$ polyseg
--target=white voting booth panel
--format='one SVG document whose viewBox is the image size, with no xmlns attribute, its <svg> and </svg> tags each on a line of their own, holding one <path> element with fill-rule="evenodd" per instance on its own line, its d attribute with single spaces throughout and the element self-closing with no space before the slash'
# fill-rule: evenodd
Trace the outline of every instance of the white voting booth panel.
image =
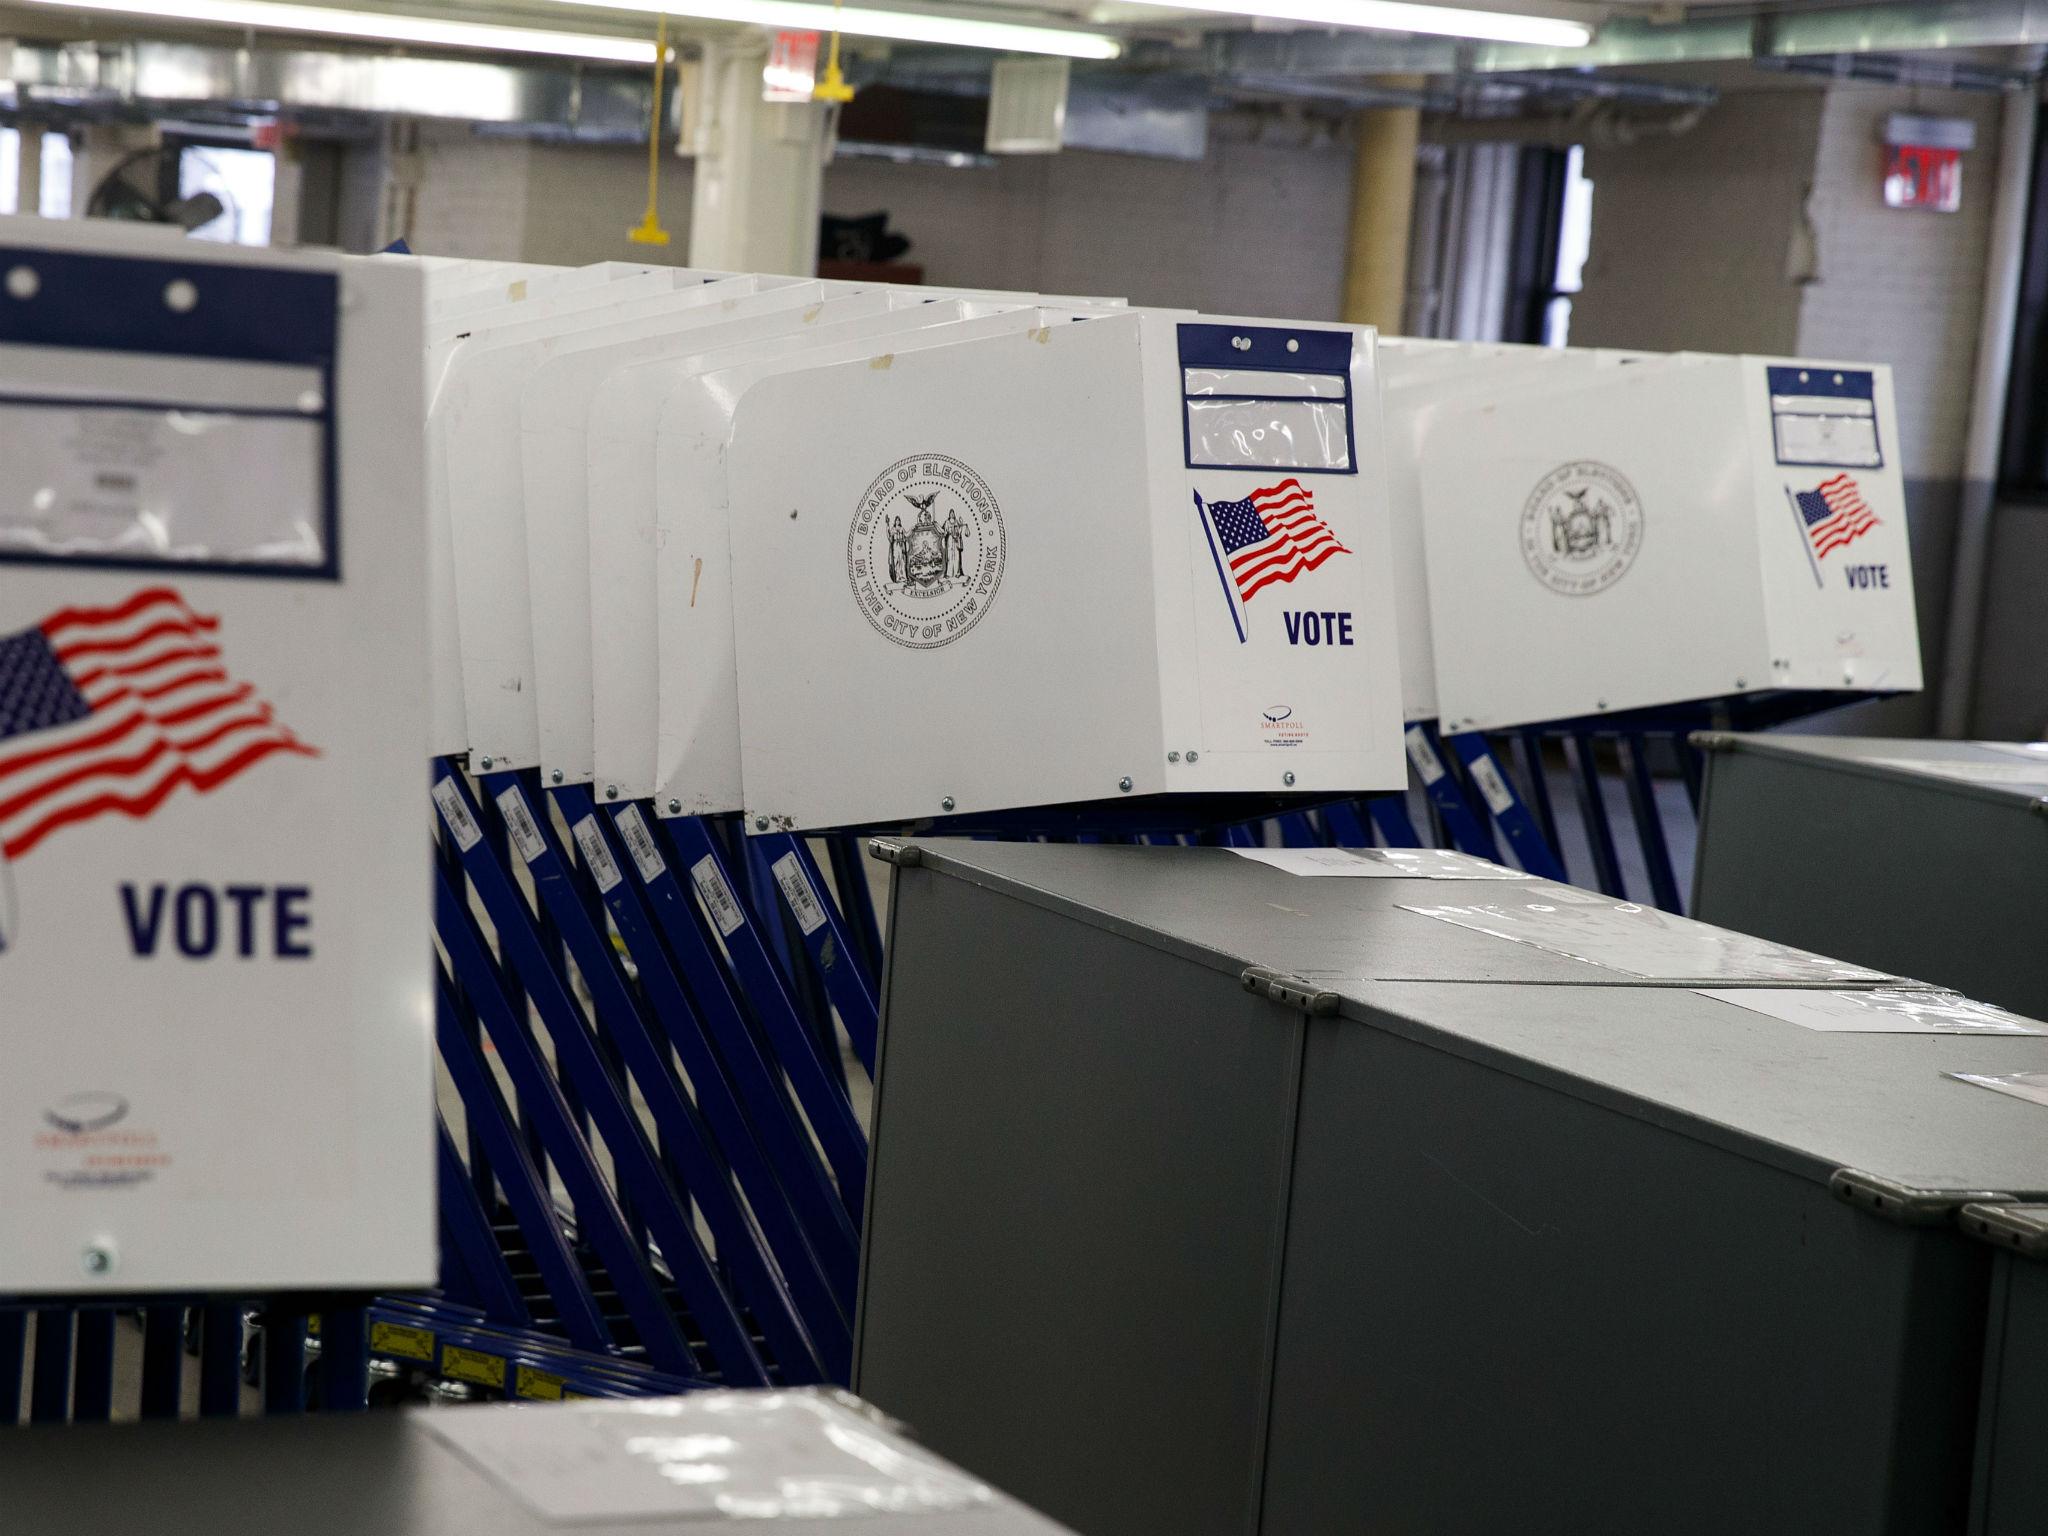
<svg viewBox="0 0 2048 1536">
<path fill-rule="evenodd" d="M 454 544 L 447 461 L 447 413 L 441 395 L 453 364 L 466 348 L 482 345 L 493 332 L 512 326 L 532 326 L 573 313 L 595 310 L 701 285 L 709 275 L 683 269 L 611 271 L 618 263 L 555 273 L 563 283 L 527 291 L 517 299 L 506 296 L 504 283 L 494 282 L 485 308 L 451 315 L 430 303 L 427 336 L 427 463 L 430 681 L 432 700 L 430 748 L 437 757 L 465 751 L 469 741 L 463 685 L 462 650 L 458 626 Z"/>
<path fill-rule="evenodd" d="M 502 326 L 476 337 L 453 356 L 434 408 L 436 423 L 446 435 L 446 463 L 467 747 L 481 767 L 524 768 L 540 762 L 529 572 L 520 451 L 519 397 L 530 376 L 559 353 L 619 335 L 735 318 L 818 300 L 817 284 L 747 277 L 702 282 L 526 323 Z"/>
<path fill-rule="evenodd" d="M 1441 716 L 1449 730 L 1489 729 L 1772 690 L 1913 690 L 1921 681 L 1890 374 L 1884 367 L 1686 354 L 1586 372 L 1552 389 L 1515 382 L 1431 413 L 1420 450 L 1430 621 Z"/>
<path fill-rule="evenodd" d="M 654 429 L 652 492 L 658 529 L 654 564 L 658 645 L 627 658 L 615 691 L 608 699 L 607 734 L 614 750 L 654 764 L 656 804 L 663 814 L 712 814 L 743 809 L 730 553 L 726 448 L 735 409 L 747 390 L 769 376 L 855 360 L 885 369 L 910 352 L 973 340 L 1031 332 L 1078 318 L 1078 312 L 949 303 L 913 313 L 928 324 L 902 328 L 886 340 L 813 338 L 802 344 L 754 348 L 752 357 L 722 353 L 674 376 L 660 398 Z M 658 739 L 645 733 L 642 709 L 650 691 L 658 700 Z"/>
<path fill-rule="evenodd" d="M 1428 586 L 1421 465 L 1422 447 L 1435 416 L 1464 407 L 1477 395 L 1491 402 L 1526 391 L 1555 388 L 1585 372 L 1653 359 L 1654 354 L 1513 344 L 1382 338 L 1379 351 L 1395 582 L 1404 717 L 1411 721 L 1437 719 L 1439 712 Z"/>
<path fill-rule="evenodd" d="M 743 773 L 750 830 L 804 828 L 1181 792 L 1355 792 L 1400 786 L 1404 767 L 1371 331 L 1135 311 L 1070 325 L 761 380 L 740 400 L 727 459 Z"/>
<path fill-rule="evenodd" d="M 0 1173 L 0 1294 L 415 1288 L 436 1278 L 428 876 L 418 832 L 428 704 L 417 682 L 425 641 L 420 273 L 406 266 L 307 253 L 255 252 L 106 224 L 0 219 L 0 879 L 0 1118 L 13 1138 Z"/>
<path fill-rule="evenodd" d="M 724 417 L 693 448 L 713 457 L 715 478 L 681 478 L 681 466 L 657 468 L 657 425 L 666 420 L 669 391 L 680 383 L 716 371 L 721 377 L 745 363 L 876 354 L 925 342 L 918 338 L 975 314 L 1025 311 L 1007 302 L 973 303 L 959 299 L 912 302 L 916 290 L 890 289 L 886 308 L 854 319 L 844 299 L 756 326 L 754 338 L 701 349 L 667 348 L 659 358 L 616 366 L 589 392 L 584 467 L 588 506 L 589 591 L 585 615 L 592 672 L 588 711 L 591 761 L 606 799 L 646 797 L 656 788 L 657 559 L 663 547 L 656 528 L 657 481 L 663 499 L 690 501 L 716 496 L 722 525 Z M 698 563 L 695 582 L 682 601 L 719 613 L 725 638 L 716 655 L 691 658 L 692 668 L 722 669 L 730 696 L 731 649 L 728 567 L 721 538 L 716 561 Z M 732 778 L 737 783 L 737 704 L 722 722 Z"/>
<path fill-rule="evenodd" d="M 541 762 L 550 782 L 589 783 L 594 775 L 593 614 L 606 629 L 613 623 L 612 604 L 593 597 L 591 507 L 608 523 L 618 515 L 614 507 L 588 499 L 588 450 L 592 397 L 609 372 L 658 359 L 721 358 L 738 361 L 749 347 L 800 347 L 812 341 L 881 337 L 939 322 L 942 309 L 958 315 L 958 303 L 926 301 L 915 288 L 884 286 L 817 294 L 808 288 L 787 289 L 749 316 L 699 308 L 662 324 L 603 328 L 558 344 L 552 357 L 527 383 L 521 403 L 521 494 L 526 516 Z"/>
</svg>

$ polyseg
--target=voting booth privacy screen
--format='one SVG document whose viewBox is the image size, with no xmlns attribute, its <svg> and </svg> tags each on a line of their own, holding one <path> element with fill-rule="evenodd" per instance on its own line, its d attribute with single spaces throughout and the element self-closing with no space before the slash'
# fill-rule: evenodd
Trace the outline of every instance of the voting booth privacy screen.
<svg viewBox="0 0 2048 1536">
<path fill-rule="evenodd" d="M 1428 669 L 1418 675 L 1420 644 L 1407 647 L 1409 712 L 1439 714 L 1447 730 L 1494 729 L 1768 691 L 1859 693 L 1918 690 L 1921 682 L 1904 493 L 1889 370 L 1882 367 L 1746 357 L 1555 354 L 1438 359 L 1426 348 L 1398 365 L 1389 406 L 1397 452 L 1411 456 L 1392 476 L 1398 518 L 1419 518 L 1427 594 L 1408 595 L 1404 636 L 1427 632 Z"/>
<path fill-rule="evenodd" d="M 760 381 L 738 402 L 727 459 L 743 772 L 750 829 L 792 829 L 1168 793 L 1365 791 L 1402 783 L 1389 560 L 1370 331 L 1137 312 Z"/>
<path fill-rule="evenodd" d="M 256 254 L 121 229 L 0 219 L 0 455 L 8 466 L 0 519 L 0 1007 L 7 1061 L 0 1073 L 0 1293 L 419 1286 L 436 1274 L 428 1021 L 428 886 L 420 839 L 426 720 L 419 273 L 333 257 Z"/>
</svg>

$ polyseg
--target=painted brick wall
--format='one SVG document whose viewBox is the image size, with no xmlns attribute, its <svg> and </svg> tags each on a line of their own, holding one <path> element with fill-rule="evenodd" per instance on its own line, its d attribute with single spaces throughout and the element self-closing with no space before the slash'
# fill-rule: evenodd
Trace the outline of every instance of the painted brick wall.
<svg viewBox="0 0 2048 1536">
<path fill-rule="evenodd" d="M 1797 347 L 1804 355 L 1890 363 L 1894 371 L 1900 421 L 1901 461 L 1913 479 L 1954 479 L 1961 475 L 1998 155 L 2000 98 L 1993 94 L 1839 84 L 1826 92 L 1809 206 L 1817 242 L 1817 278 L 1803 289 Z M 1964 155 L 1962 210 L 1954 215 L 1886 208 L 1881 198 L 1883 117 L 1894 110 L 1972 118 L 1977 123 L 1977 148 Z"/>
<path fill-rule="evenodd" d="M 1570 340 L 1576 345 L 1650 349 L 1782 353 L 1796 349 L 1801 291 L 1788 275 L 1788 254 L 1812 170 L 1822 114 L 1822 93 L 1816 89 L 1730 91 L 1687 133 L 1625 145 L 1589 146 L 1584 171 L 1594 184 L 1591 241 L 1582 292 L 1573 305 Z"/>
<path fill-rule="evenodd" d="M 991 169 L 948 170 L 871 161 L 838 160 L 825 174 L 824 207 L 833 214 L 856 215 L 887 208 L 896 227 L 916 242 L 908 259 L 924 262 L 930 283 L 1088 295 L 1120 295 L 1140 303 L 1316 319 L 1335 318 L 1340 305 L 1352 158 L 1347 144 L 1306 146 L 1298 142 L 1259 142 L 1241 124 L 1218 119 L 1206 160 L 1193 164 L 1068 150 L 1052 157 L 1008 157 Z"/>
<path fill-rule="evenodd" d="M 409 238 L 413 250 L 424 255 L 524 261 L 524 231 L 532 146 L 520 141 L 480 138 L 461 125 L 422 125 L 417 154 L 392 156 L 390 174 L 402 181 L 414 179 Z"/>
<path fill-rule="evenodd" d="M 824 207 L 842 215 L 888 210 L 933 284 L 1126 297 L 1138 302 L 1238 313 L 1335 318 L 1340 302 L 1352 162 L 1348 145 L 1257 140 L 1244 125 L 1219 119 L 1206 161 L 1188 163 L 1073 151 L 1054 156 L 1005 158 L 992 168 L 959 170 L 859 160 L 837 160 L 825 172 Z M 425 127 L 420 138 L 411 243 L 421 253 L 571 264 L 661 255 L 624 238 L 644 204 L 645 154 L 630 147 L 556 145 L 477 137 L 460 127 Z M 665 259 L 685 260 L 691 177 L 689 161 L 664 158 L 661 215 L 673 238 Z"/>
</svg>

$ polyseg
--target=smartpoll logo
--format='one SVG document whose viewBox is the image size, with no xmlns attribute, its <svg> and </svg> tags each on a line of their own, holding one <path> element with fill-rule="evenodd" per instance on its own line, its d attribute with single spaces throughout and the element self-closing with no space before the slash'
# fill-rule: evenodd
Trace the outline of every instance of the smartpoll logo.
<svg viewBox="0 0 2048 1536">
<path fill-rule="evenodd" d="M 128 1100 L 119 1094 L 105 1091 L 87 1090 L 68 1095 L 44 1109 L 44 1119 L 55 1130 L 70 1135 L 83 1135 L 107 1129 L 125 1119 L 131 1109 Z"/>
</svg>

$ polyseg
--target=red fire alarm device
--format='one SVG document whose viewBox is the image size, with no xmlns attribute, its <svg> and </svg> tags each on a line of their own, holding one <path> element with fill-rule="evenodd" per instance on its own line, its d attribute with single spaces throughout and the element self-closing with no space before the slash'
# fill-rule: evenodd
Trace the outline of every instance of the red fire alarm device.
<svg viewBox="0 0 2048 1536">
<path fill-rule="evenodd" d="M 1885 119 L 1884 140 L 1888 152 L 1882 191 L 1886 205 L 1897 208 L 1918 208 L 1941 212 L 1958 212 L 1961 200 L 1961 154 L 1974 147 L 1975 124 L 1971 119 L 1892 113 Z"/>
</svg>

